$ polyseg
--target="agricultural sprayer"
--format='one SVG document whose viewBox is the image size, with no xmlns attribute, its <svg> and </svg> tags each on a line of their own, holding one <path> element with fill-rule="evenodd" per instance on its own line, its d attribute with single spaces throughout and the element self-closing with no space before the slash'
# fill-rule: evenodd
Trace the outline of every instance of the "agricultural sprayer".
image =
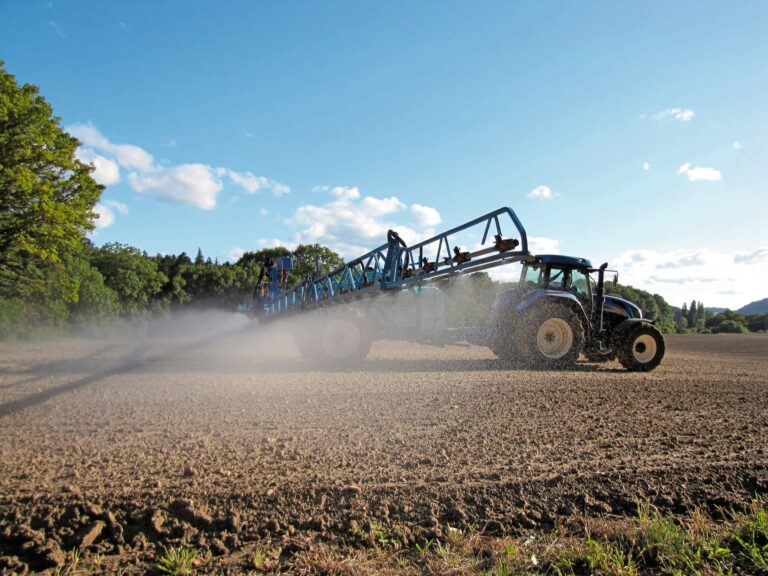
<svg viewBox="0 0 768 576">
<path fill-rule="evenodd" d="M 302 315 L 294 337 L 301 354 L 315 361 L 353 363 L 365 360 L 374 339 L 390 338 L 439 343 L 457 339 L 456 331 L 447 331 L 444 318 L 445 299 L 437 285 L 449 278 L 515 263 L 523 265 L 518 285 L 501 293 L 493 303 L 487 323 L 461 332 L 461 339 L 489 346 L 498 357 L 509 364 L 530 368 L 568 368 L 582 355 L 595 362 L 617 359 L 630 371 L 650 371 L 660 364 L 665 351 L 664 339 L 652 319 L 644 318 L 640 307 L 626 300 L 605 294 L 607 263 L 595 269 L 588 259 L 554 255 L 531 255 L 525 229 L 512 209 L 504 207 L 410 246 L 393 230 L 388 231 L 386 243 L 325 274 L 320 272 L 288 287 L 286 278 L 293 265 L 289 257 L 279 258 L 264 270 L 270 278 L 260 289 L 250 310 L 261 322 Z M 462 250 L 455 239 L 462 234 L 481 239 L 475 250 Z"/>
</svg>

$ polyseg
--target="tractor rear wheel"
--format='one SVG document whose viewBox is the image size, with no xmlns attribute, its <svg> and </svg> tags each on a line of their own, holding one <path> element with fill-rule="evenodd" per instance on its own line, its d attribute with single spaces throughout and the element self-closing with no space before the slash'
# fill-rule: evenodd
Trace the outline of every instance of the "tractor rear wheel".
<svg viewBox="0 0 768 576">
<path fill-rule="evenodd" d="M 626 335 L 619 343 L 617 354 L 620 364 L 630 371 L 650 371 L 657 367 L 661 362 L 665 353 L 665 344 L 663 336 L 654 325 L 642 323 L 629 330 Z"/>
<path fill-rule="evenodd" d="M 566 305 L 554 303 L 546 303 L 536 307 L 525 315 L 521 328 L 521 346 L 522 358 L 527 367 L 534 368 L 566 368 L 574 365 L 584 346 L 585 341 L 584 326 L 576 312 Z"/>
</svg>

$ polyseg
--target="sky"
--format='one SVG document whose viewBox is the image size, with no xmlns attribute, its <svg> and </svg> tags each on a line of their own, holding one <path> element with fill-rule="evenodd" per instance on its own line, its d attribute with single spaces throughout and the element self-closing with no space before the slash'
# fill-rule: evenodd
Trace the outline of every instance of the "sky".
<svg viewBox="0 0 768 576">
<path fill-rule="evenodd" d="M 221 261 L 236 260 L 243 252 L 277 244 L 322 243 L 351 259 L 384 243 L 391 227 L 411 244 L 503 206 L 511 206 L 525 226 L 533 252 L 581 256 L 619 271 L 620 282 L 660 294 L 677 307 L 694 298 L 707 306 L 738 308 L 768 294 L 768 2 L 597 2 L 388 1 L 76 1 L 0 0 L 0 58 L 19 83 L 37 84 L 65 128 L 80 140 L 79 157 L 95 166 L 94 177 L 104 185 L 93 243 L 122 242 L 151 253 L 197 253 Z M 520 269 L 510 265 L 494 270 L 496 278 L 513 278 Z M 472 249 L 473 238 L 458 238 Z"/>
</svg>

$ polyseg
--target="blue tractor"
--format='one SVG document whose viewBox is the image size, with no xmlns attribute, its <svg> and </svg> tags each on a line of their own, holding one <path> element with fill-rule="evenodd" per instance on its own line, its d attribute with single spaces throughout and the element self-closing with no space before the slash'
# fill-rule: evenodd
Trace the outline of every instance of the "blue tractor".
<svg viewBox="0 0 768 576">
<path fill-rule="evenodd" d="M 564 368 L 574 364 L 582 352 L 591 361 L 599 362 L 617 359 L 627 369 L 633 371 L 651 371 L 659 365 L 665 353 L 664 339 L 653 320 L 644 318 L 641 309 L 633 303 L 615 296 L 605 295 L 605 278 L 607 263 L 594 269 L 589 260 L 559 255 L 537 255 L 524 259 L 519 285 L 500 294 L 493 303 L 487 343 L 498 357 L 514 365 L 531 368 Z"/>
</svg>

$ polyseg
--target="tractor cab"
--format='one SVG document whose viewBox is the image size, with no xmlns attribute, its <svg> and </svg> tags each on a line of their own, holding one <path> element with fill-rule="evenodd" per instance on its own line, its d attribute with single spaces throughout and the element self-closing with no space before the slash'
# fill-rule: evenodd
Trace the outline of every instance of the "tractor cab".
<svg viewBox="0 0 768 576">
<path fill-rule="evenodd" d="M 588 259 L 557 255 L 539 255 L 524 263 L 520 284 L 521 291 L 528 293 L 534 290 L 542 290 L 551 295 L 558 292 L 573 295 L 581 304 L 587 317 L 592 319 L 598 327 L 605 327 L 604 323 L 617 323 L 626 318 L 644 318 L 640 308 L 630 301 L 614 296 L 605 296 L 605 265 L 594 269 Z M 618 274 L 614 273 L 614 283 L 618 278 Z"/>
<path fill-rule="evenodd" d="M 554 255 L 543 255 L 534 257 L 524 263 L 520 284 L 520 289 L 526 292 L 540 289 L 571 293 L 585 303 L 590 302 L 592 298 L 592 282 L 590 277 L 591 265 L 590 261 L 582 258 Z"/>
</svg>

